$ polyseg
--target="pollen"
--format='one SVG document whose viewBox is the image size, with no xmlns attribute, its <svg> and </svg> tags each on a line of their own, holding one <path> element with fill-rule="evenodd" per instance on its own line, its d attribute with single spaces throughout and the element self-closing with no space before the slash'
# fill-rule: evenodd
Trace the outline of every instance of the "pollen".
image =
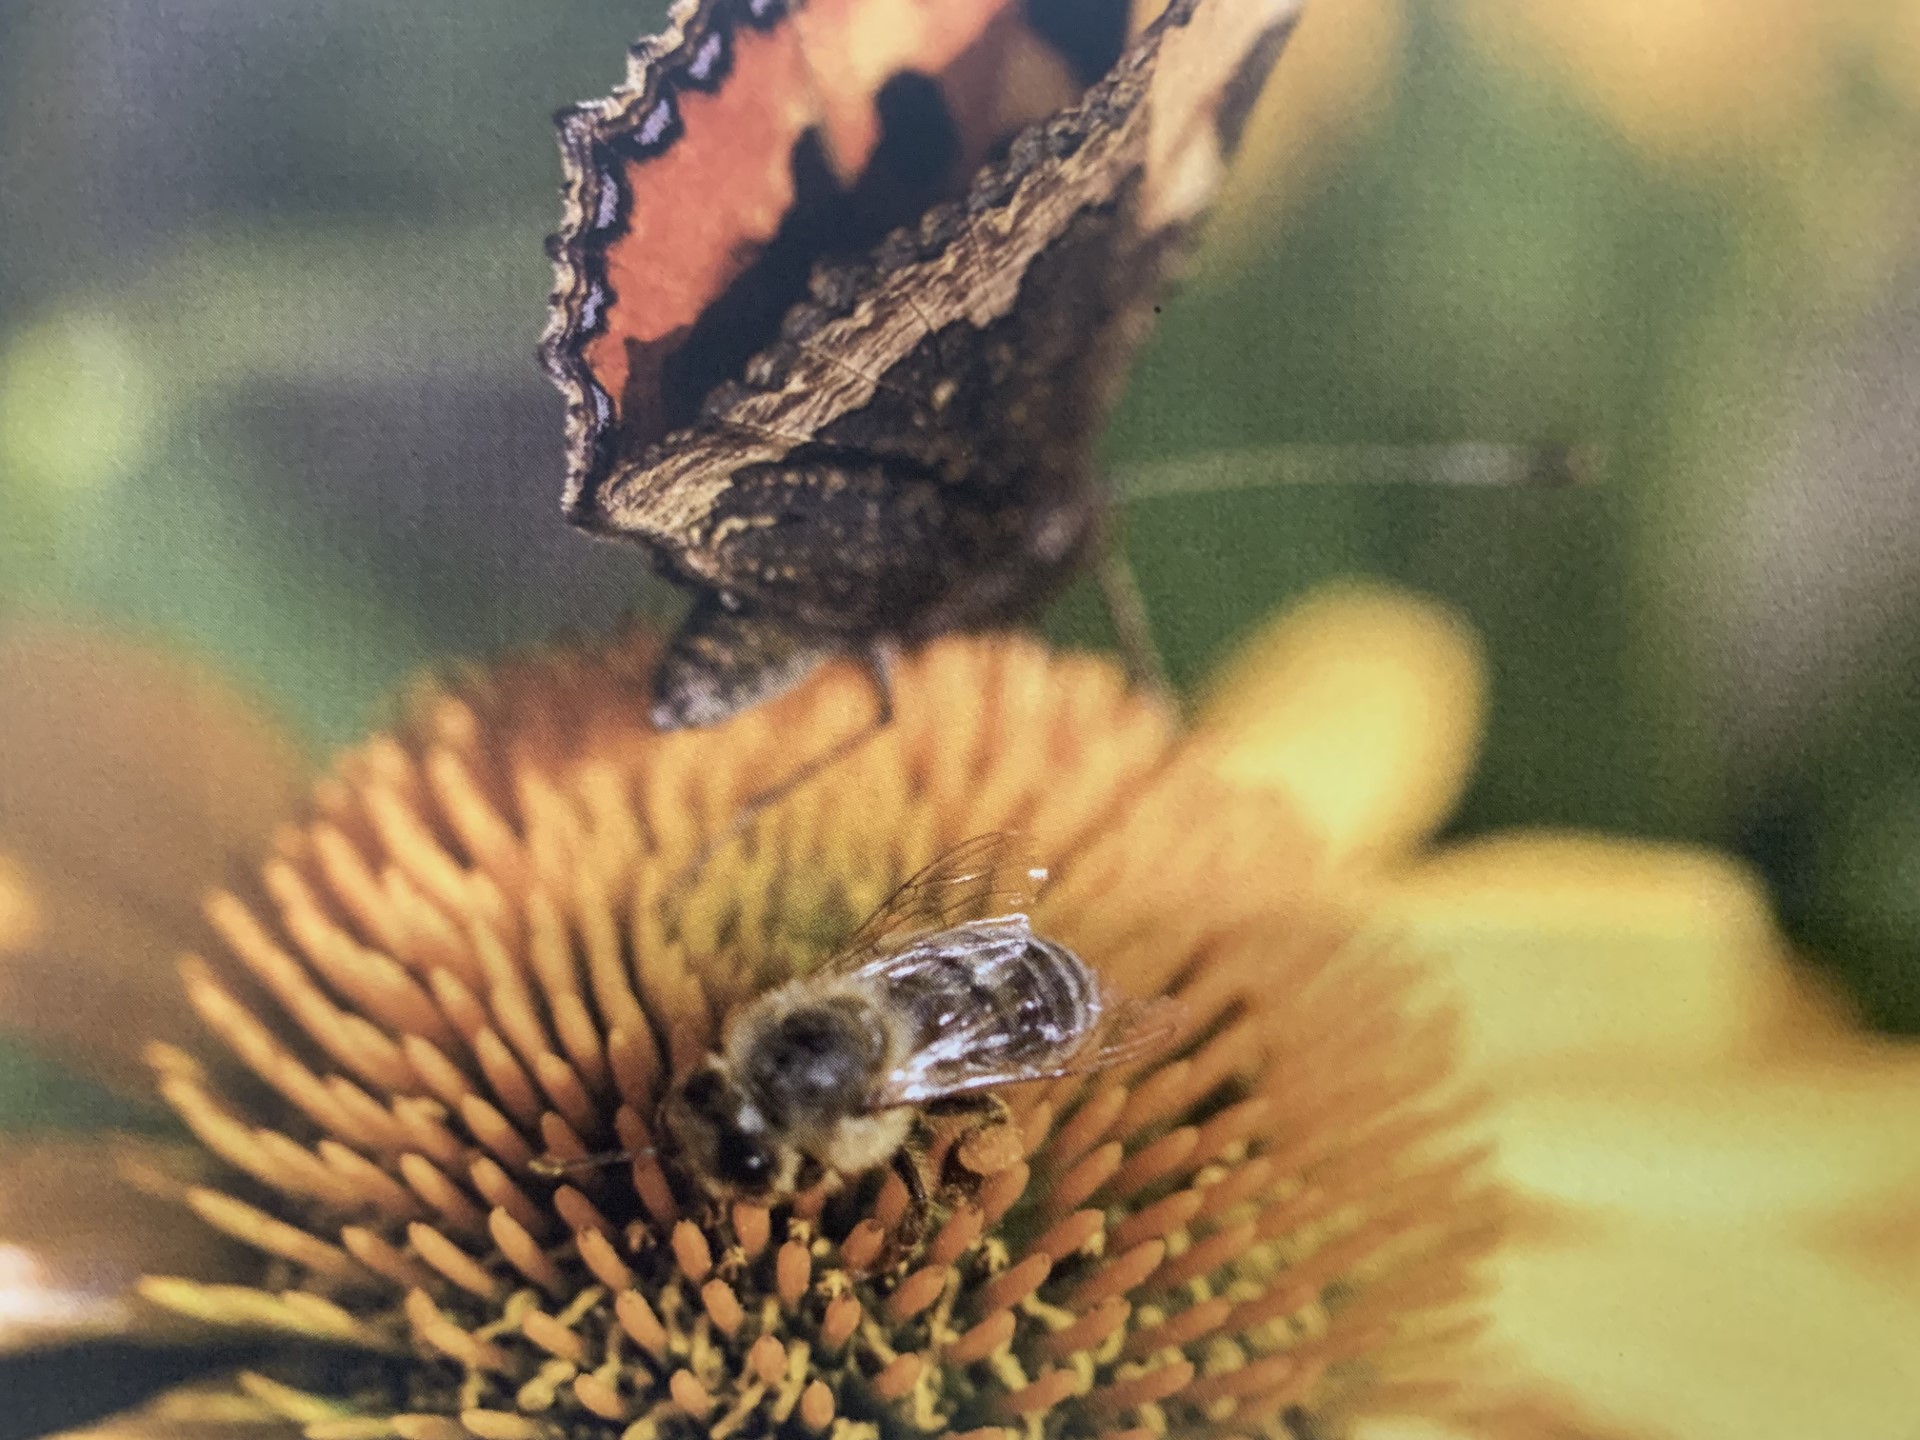
<svg viewBox="0 0 1920 1440">
<path fill-rule="evenodd" d="M 1369 1411 L 1443 1414 L 1466 1403 L 1479 1268 L 1503 1226 L 1474 1138 L 1475 1103 L 1453 1080 L 1454 1020 L 1413 959 L 1362 935 L 1316 880 L 1317 845 L 1272 793 L 1236 790 L 1198 760 L 1169 718 L 1107 665 L 1010 638 L 947 639 L 899 662 L 895 722 L 738 828 L 740 805 L 866 725 L 872 697 L 852 668 L 830 669 L 794 694 L 713 730 L 656 735 L 644 719 L 654 643 L 640 632 L 599 648 L 555 649 L 421 686 L 398 727 L 344 756 L 247 886 L 207 901 L 217 947 L 182 962 L 183 981 L 215 1044 L 203 1058 L 155 1046 L 160 1091 L 229 1174 L 187 1198 L 203 1221 L 259 1252 L 254 1286 L 149 1277 L 148 1299 L 206 1321 L 305 1337 L 366 1356 L 340 1387 L 253 1374 L 241 1382 L 315 1437 L 671 1440 L 736 1436 L 1334 1436 Z M 1051 874 L 1032 921 L 1128 996 L 1174 996 L 1182 1018 L 1164 1047 L 1119 1069 L 1005 1089 L 1005 1122 L 934 1121 L 932 1211 L 916 1215 L 897 1176 L 844 1176 L 776 1204 L 713 1202 L 687 1174 L 656 1122 L 664 1089 L 710 1051 L 731 1011 L 824 958 L 903 879 L 960 841 L 998 830 L 1027 835 Z"/>
</svg>

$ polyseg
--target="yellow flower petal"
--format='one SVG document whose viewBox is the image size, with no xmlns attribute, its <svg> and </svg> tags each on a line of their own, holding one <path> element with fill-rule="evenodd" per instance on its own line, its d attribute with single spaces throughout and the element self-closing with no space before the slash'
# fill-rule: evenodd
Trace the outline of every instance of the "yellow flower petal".
<svg viewBox="0 0 1920 1440">
<path fill-rule="evenodd" d="M 9 741 L 0 758 L 0 810 L 5 830 L 17 851 L 56 857 L 76 871 L 111 880 L 117 891 L 157 905 L 196 895 L 209 872 L 238 852 L 254 854 L 271 826 L 285 817 L 304 789 L 305 766 L 296 748 L 252 705 L 209 671 L 123 640 L 58 624 L 16 621 L 0 629 L 0 731 Z"/>
<path fill-rule="evenodd" d="M 1413 847 L 1449 813 L 1466 783 L 1481 732 L 1485 690 L 1484 659 L 1478 641 L 1449 610 L 1407 594 L 1376 587 L 1341 586 L 1307 601 L 1258 634 L 1223 668 L 1199 714 L 1200 737 L 1218 774 L 1236 783 L 1280 789 L 1327 842 L 1335 862 L 1387 855 Z"/>
<path fill-rule="evenodd" d="M 1471 30 L 1496 55 L 1540 69 L 1543 62 L 1564 70 L 1626 135 L 1657 153 L 1705 154 L 1778 144 L 1806 125 L 1830 90 L 1837 53 L 1852 29 L 1840 16 L 1855 5 L 1809 5 L 1792 0 L 1472 0 L 1462 8 Z"/>
<path fill-rule="evenodd" d="M 1704 1066 L 1760 1050 L 1798 999 L 1766 899 L 1748 871 L 1724 857 L 1694 849 L 1562 833 L 1524 832 L 1494 836 L 1447 850 L 1382 883 L 1376 913 L 1382 927 L 1408 932 L 1458 983 L 1467 1013 L 1469 1054 L 1483 1067 L 1664 1064 Z"/>
<path fill-rule="evenodd" d="M 1572 1412 L 1620 1434 L 1675 1440 L 1913 1440 L 1920 1404 L 1920 1296 L 1875 1285 L 1810 1252 L 1779 1244 L 1756 1244 L 1749 1230 L 1686 1225 L 1617 1227 L 1564 1248 L 1512 1247 L 1495 1260 L 1494 1340 L 1513 1356 L 1514 1375 L 1532 1374 L 1564 1392 Z"/>
<path fill-rule="evenodd" d="M 211 1277 L 230 1273 L 240 1257 L 236 1248 L 216 1236 L 180 1202 L 157 1193 L 202 1159 L 196 1152 L 158 1144 L 94 1138 L 12 1140 L 0 1145 L 0 1351 L 147 1326 L 145 1308 L 130 1300 L 130 1287 L 148 1268 L 187 1269 Z"/>
<path fill-rule="evenodd" d="M 1346 0 L 1340 5 L 1308 4 L 1273 82 L 1266 86 L 1248 123 L 1233 174 L 1221 196 L 1208 230 L 1208 259 L 1217 264 L 1246 254 L 1276 234 L 1281 209 L 1311 191 L 1311 181 L 1336 153 L 1340 140 L 1358 136 L 1386 107 L 1397 84 L 1405 17 L 1403 0 Z"/>
<path fill-rule="evenodd" d="M 1920 7 L 1890 3 L 1879 14 L 1879 24 L 1869 32 L 1872 42 L 1870 48 L 1880 79 L 1894 91 L 1908 107 L 1920 107 Z"/>
<path fill-rule="evenodd" d="M 1571 1083 L 1515 1093 L 1502 1102 L 1497 1116 L 1502 1170 L 1526 1191 L 1592 1210 L 1734 1230 L 1746 1227 L 1814 1239 L 1868 1223 L 1868 1216 L 1912 1213 L 1920 1179 L 1920 1050 L 1904 1048 L 1871 1064 L 1859 1061 L 1724 1072 L 1694 1079 L 1627 1070 L 1607 1082 Z"/>
<path fill-rule="evenodd" d="M 59 1440 L 293 1440 L 301 1434 L 301 1425 L 277 1415 L 271 1407 L 226 1385 L 208 1383 L 170 1391 L 135 1409 L 114 1415 L 80 1429 L 61 1432 Z"/>
<path fill-rule="evenodd" d="M 148 1038 L 186 1044 L 204 1035 L 179 986 L 174 964 L 184 948 L 203 943 L 192 926 L 196 918 L 182 905 L 166 917 L 63 873 L 35 872 L 20 864 L 15 871 L 32 906 L 45 920 L 17 945 L 0 944 L 0 1024 L 66 1065 L 141 1101 L 155 1100 L 151 1071 L 141 1062 L 141 1047 Z"/>
<path fill-rule="evenodd" d="M 1877 1282 L 1907 1294 L 1920 1294 L 1920 1207 L 1908 1202 L 1898 1214 L 1873 1216 L 1862 1222 L 1844 1223 L 1821 1237 L 1831 1251 Z"/>
<path fill-rule="evenodd" d="M 208 886 L 236 879 L 235 863 L 253 863 L 271 826 L 293 810 L 304 771 L 297 752 L 246 703 L 209 675 L 118 640 L 50 624 L 13 622 L 0 635 L 0 878 L 0 1020 L 106 1083 L 147 1098 L 152 1088 L 130 1035 L 182 1041 L 197 1035 L 172 971 L 181 949 L 206 944 L 197 904 Z"/>
<path fill-rule="evenodd" d="M 1350 1432 L 1351 1440 L 1477 1440 L 1472 1433 L 1441 1421 L 1427 1418 L 1394 1416 L 1365 1418 L 1356 1423 Z"/>
<path fill-rule="evenodd" d="M 45 933 L 45 908 L 37 897 L 24 864 L 13 856 L 0 851 L 0 953 L 23 950 L 40 939 Z"/>
</svg>

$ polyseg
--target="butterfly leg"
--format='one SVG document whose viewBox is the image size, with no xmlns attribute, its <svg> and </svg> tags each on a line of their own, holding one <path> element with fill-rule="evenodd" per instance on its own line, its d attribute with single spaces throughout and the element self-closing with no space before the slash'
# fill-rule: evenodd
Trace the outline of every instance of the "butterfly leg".
<svg viewBox="0 0 1920 1440">
<path fill-rule="evenodd" d="M 1118 536 L 1110 536 L 1103 546 L 1094 570 L 1131 679 L 1139 686 L 1156 693 L 1171 706 L 1176 698 L 1155 639 L 1144 597 Z"/>
</svg>

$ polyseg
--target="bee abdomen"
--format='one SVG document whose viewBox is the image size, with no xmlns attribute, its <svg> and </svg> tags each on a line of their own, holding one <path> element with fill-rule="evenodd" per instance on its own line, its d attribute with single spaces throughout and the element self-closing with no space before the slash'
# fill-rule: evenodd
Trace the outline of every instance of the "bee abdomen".
<svg viewBox="0 0 1920 1440">
<path fill-rule="evenodd" d="M 898 1002 L 914 1019 L 918 1046 L 929 1047 L 959 1024 L 976 1033 L 998 1062 L 1010 1067 L 1039 1068 L 1065 1060 L 1080 1048 L 1097 1027 L 1101 1008 L 1100 985 L 1092 970 L 1069 949 L 1038 937 L 1026 936 L 1022 945 L 1001 947 L 991 963 L 981 963 L 980 952 L 963 941 L 932 954 L 911 975 L 898 977 Z M 993 1016 L 991 1025 L 978 1024 L 980 1017 Z"/>
</svg>

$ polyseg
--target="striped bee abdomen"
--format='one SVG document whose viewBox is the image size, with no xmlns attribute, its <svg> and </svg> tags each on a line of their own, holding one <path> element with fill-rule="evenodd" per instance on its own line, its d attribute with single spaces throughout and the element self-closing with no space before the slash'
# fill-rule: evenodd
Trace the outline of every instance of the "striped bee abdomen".
<svg viewBox="0 0 1920 1440">
<path fill-rule="evenodd" d="M 1099 982 L 1094 972 L 1069 949 L 1032 935 L 1023 921 L 1016 925 L 1001 921 L 980 922 L 944 933 L 939 943 L 919 947 L 911 963 L 894 966 L 887 977 L 890 1002 L 912 1025 L 912 1049 L 929 1058 L 926 1077 L 1010 1071 L 1009 1079 L 1063 1065 L 1082 1049 L 1098 1028 L 1102 1006 Z"/>
</svg>

